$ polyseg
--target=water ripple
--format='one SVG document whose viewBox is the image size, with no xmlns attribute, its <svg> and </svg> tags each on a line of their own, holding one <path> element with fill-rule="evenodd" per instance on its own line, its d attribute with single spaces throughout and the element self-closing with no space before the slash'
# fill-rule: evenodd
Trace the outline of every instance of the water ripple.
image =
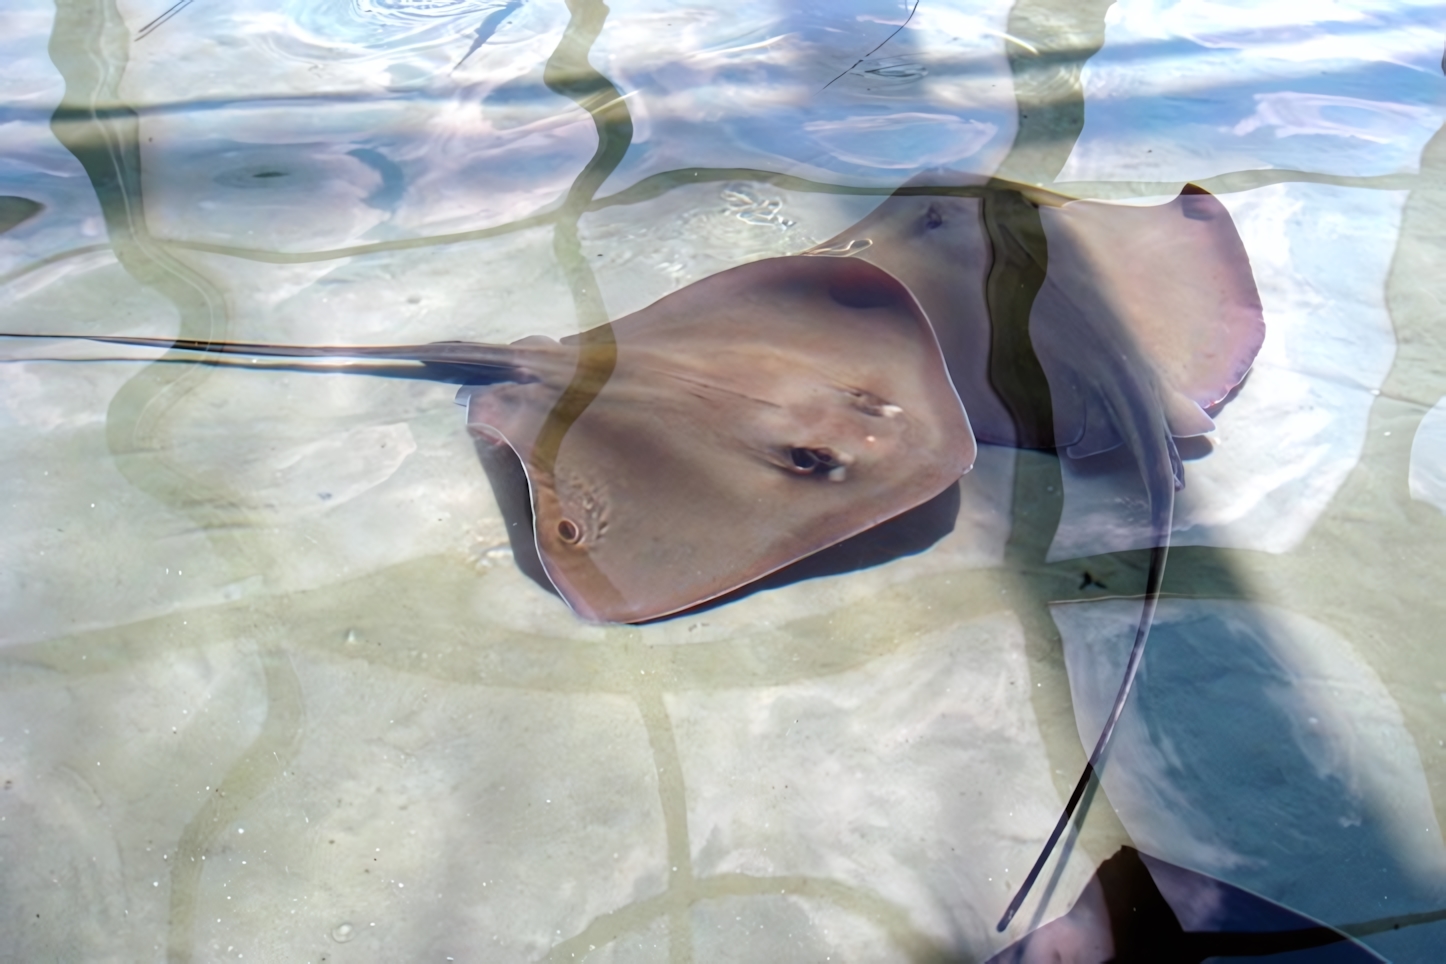
<svg viewBox="0 0 1446 964">
<path fill-rule="evenodd" d="M 497 0 L 351 0 L 351 4 L 358 17 L 405 25 L 430 22 L 439 19 L 453 19 L 516 5 Z"/>
</svg>

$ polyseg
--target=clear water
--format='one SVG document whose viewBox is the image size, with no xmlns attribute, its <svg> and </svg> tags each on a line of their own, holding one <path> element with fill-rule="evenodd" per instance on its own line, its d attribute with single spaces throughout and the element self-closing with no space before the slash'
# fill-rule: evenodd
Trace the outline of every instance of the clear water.
<svg viewBox="0 0 1446 964">
<path fill-rule="evenodd" d="M 1417 918 L 1446 907 L 1446 650 L 1440 643 L 1446 538 L 1446 7 L 1439 2 L 919 2 L 622 2 L 503 0 L 152 1 L 10 0 L 0 16 L 0 193 L 44 206 L 0 235 L 0 329 L 322 343 L 494 340 L 578 331 L 731 265 L 802 250 L 854 222 L 916 170 L 944 166 L 1049 185 L 1080 196 L 1155 199 L 1193 179 L 1219 195 L 1236 220 L 1258 278 L 1270 334 L 1249 382 L 1220 418 L 1214 453 L 1189 465 L 1155 642 L 1098 794 L 1080 830 L 1006 935 L 992 929 L 1067 796 L 1112 693 L 1138 603 L 1098 588 L 1138 586 L 1140 522 L 1109 481 L 1044 455 L 986 448 L 963 483 L 954 531 L 924 552 L 645 627 L 585 625 L 517 569 L 504 523 L 445 386 L 334 376 L 108 363 L 7 362 L 0 373 L 0 961 L 924 961 L 981 959 L 1069 907 L 1098 862 L 1128 842 L 1356 932 L 1392 961 L 1435 961 L 1446 926 Z M 6 356 L 95 355 L 94 349 L 10 343 Z"/>
</svg>

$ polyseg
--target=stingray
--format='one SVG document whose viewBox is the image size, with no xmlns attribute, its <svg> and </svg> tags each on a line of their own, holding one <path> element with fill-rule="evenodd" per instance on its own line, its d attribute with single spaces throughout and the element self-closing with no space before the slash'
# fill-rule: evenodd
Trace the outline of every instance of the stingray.
<svg viewBox="0 0 1446 964">
<path fill-rule="evenodd" d="M 1140 620 L 1118 694 L 1076 786 L 1036 862 L 997 926 L 1002 932 L 1021 906 L 1098 770 L 1141 664 L 1163 578 L 1176 491 L 1186 481 L 1176 439 L 1200 436 L 1215 428 L 1209 413 L 1244 380 L 1264 339 L 1262 308 L 1247 254 L 1228 212 L 1216 198 L 1193 184 L 1168 203 L 1144 206 L 1071 199 L 1044 189 L 932 171 L 909 182 L 861 222 L 808 253 L 866 260 L 888 271 L 909 286 L 934 326 L 953 379 L 980 442 L 1057 449 L 1069 458 L 1084 458 L 1124 446 L 1134 458 L 1148 498 L 1152 547 Z M 1001 304 L 1032 270 L 1043 277 L 1027 313 L 1027 349 L 1023 361 L 1002 349 L 1020 340 Z M 1031 386 L 1017 372 L 1035 361 L 1045 378 Z"/>
<path fill-rule="evenodd" d="M 48 336 L 199 352 L 207 364 L 227 364 L 226 355 L 419 363 L 435 378 L 469 381 L 458 394 L 474 437 L 515 450 L 526 472 L 538 554 L 550 583 L 578 615 L 599 621 L 642 622 L 691 608 L 892 518 L 938 495 L 972 467 L 976 445 L 929 321 L 905 286 L 881 269 L 860 260 L 787 257 L 751 263 L 698 281 L 627 317 L 558 341 L 535 335 L 506 346 L 457 342 L 396 346 L 293 346 L 113 336 Z"/>
<path fill-rule="evenodd" d="M 1055 449 L 1079 459 L 1124 445 L 1137 464 L 1147 494 L 1153 542 L 1141 616 L 1120 690 L 1079 781 L 1038 859 L 998 925 L 1003 930 L 1022 904 L 1099 767 L 1142 660 L 1163 577 L 1176 488 L 1185 482 L 1176 440 L 1213 429 L 1209 412 L 1243 380 L 1264 338 L 1261 307 L 1247 255 L 1225 207 L 1201 188 L 1188 186 L 1171 202 L 1145 207 L 1071 199 L 1039 188 L 932 173 L 907 184 L 851 229 L 799 256 L 760 261 L 701 280 L 624 319 L 557 342 L 536 336 L 504 347 L 459 342 L 366 348 L 288 346 L 97 336 L 89 340 L 207 353 L 314 358 L 352 357 L 421 363 L 442 377 L 464 373 L 469 430 L 481 440 L 512 447 L 523 464 L 530 490 L 538 555 L 548 578 L 575 612 L 598 621 L 642 622 L 694 607 L 922 504 L 969 471 L 978 439 L 997 444 Z M 1021 291 L 1031 295 L 1023 331 L 1001 304 Z"/>
<path fill-rule="evenodd" d="M 1148 468 L 1166 459 L 1177 488 L 1184 481 L 1175 439 L 1204 435 L 1215 428 L 1209 413 L 1244 379 L 1264 339 L 1262 309 L 1248 258 L 1226 208 L 1206 190 L 1190 184 L 1171 202 L 1148 206 L 1073 199 L 1042 188 L 933 172 L 912 179 L 858 224 L 805 253 L 860 258 L 881 267 L 908 285 L 933 323 L 951 374 L 979 441 L 1002 445 L 1058 449 L 1078 459 L 1127 445 L 1135 454 L 1148 487 L 1162 479 Z M 1044 277 L 1029 316 L 1029 336 L 1052 395 L 1052 425 L 1038 425 L 1034 409 L 1021 416 L 1019 400 L 1004 398 L 998 373 L 991 370 L 991 347 L 999 335 L 985 292 L 992 272 L 1011 242 L 1037 261 Z M 999 200 L 1022 201 L 1039 217 L 1046 239 L 990 237 L 990 233 L 1023 235 L 1018 223 L 1005 218 L 986 223 L 986 206 Z"/>
<path fill-rule="evenodd" d="M 1311 961 L 1365 964 L 1384 960 L 1342 931 L 1327 926 L 1269 900 L 1209 876 L 1124 847 L 1102 864 L 1068 913 L 1040 927 L 990 958 L 987 964 L 1155 964 L 1200 964 L 1208 959 L 1290 955 L 1309 950 Z M 1358 928 L 1369 933 L 1370 924 Z"/>
</svg>

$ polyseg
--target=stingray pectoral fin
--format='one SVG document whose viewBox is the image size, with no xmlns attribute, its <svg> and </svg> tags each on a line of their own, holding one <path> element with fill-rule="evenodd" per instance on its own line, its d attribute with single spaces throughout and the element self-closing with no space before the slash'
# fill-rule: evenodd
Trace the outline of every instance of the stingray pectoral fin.
<svg viewBox="0 0 1446 964">
<path fill-rule="evenodd" d="M 1031 336 L 1054 397 L 1056 444 L 1077 458 L 1108 450 L 1123 441 L 1117 415 L 1101 409 L 1101 382 L 1120 364 L 1143 370 L 1157 389 L 1171 435 L 1202 435 L 1215 427 L 1203 408 L 1223 398 L 1245 376 L 1262 343 L 1264 328 L 1259 298 L 1245 251 L 1227 211 L 1211 194 L 1189 188 L 1169 203 L 1146 207 L 1080 200 L 1040 208 L 1049 244 L 1047 277 L 1031 313 Z"/>
<path fill-rule="evenodd" d="M 1032 305 L 1029 324 L 1030 338 L 1048 385 L 1054 424 L 1054 446 L 1066 450 L 1081 445 L 1093 452 L 1106 451 L 1120 444 L 1121 437 L 1097 390 L 1097 382 L 1102 373 L 1091 370 L 1093 356 L 1101 348 L 1102 336 L 1077 302 L 1052 277 L 1047 276 Z M 1094 430 L 1086 444 L 1087 425 Z"/>
<path fill-rule="evenodd" d="M 1048 385 L 1053 417 L 1055 446 L 1072 458 L 1084 458 L 1112 450 L 1126 442 L 1121 418 L 1138 406 L 1111 406 L 1110 397 L 1118 394 L 1119 366 L 1140 365 L 1134 349 L 1126 337 L 1123 341 L 1108 306 L 1090 299 L 1091 292 L 1070 292 L 1048 274 L 1031 308 L 1030 337 Z M 1051 259 L 1052 268 L 1064 259 Z"/>
<path fill-rule="evenodd" d="M 1206 407 L 1225 397 L 1246 375 L 1262 344 L 1265 330 L 1260 298 L 1245 248 L 1227 210 L 1214 196 L 1190 184 L 1173 200 L 1161 205 L 1141 206 L 1082 200 L 1040 209 L 1049 242 L 1049 273 L 1070 292 L 1093 289 L 1127 329 L 1165 386 Z"/>
<path fill-rule="evenodd" d="M 854 256 L 880 267 L 904 283 L 919 302 L 931 322 L 976 436 L 987 443 L 1019 445 L 1022 433 L 1010 408 L 1001 400 L 993 374 L 994 337 L 985 290 L 996 255 L 984 221 L 983 178 L 955 172 L 932 171 L 913 178 L 856 225 L 805 253 Z M 1030 426 L 1023 434 L 1032 442 L 1046 434 Z"/>
<path fill-rule="evenodd" d="M 1215 422 L 1204 410 L 1198 402 L 1179 392 L 1165 391 L 1163 401 L 1166 421 L 1172 436 L 1183 438 L 1204 435 L 1215 430 Z"/>
<path fill-rule="evenodd" d="M 694 409 L 656 404 L 629 412 L 603 398 L 597 412 L 588 411 L 564 440 L 553 475 L 533 490 L 539 553 L 555 585 L 577 612 L 589 618 L 620 622 L 646 621 L 686 609 L 736 588 L 921 504 L 958 479 L 969 468 L 970 451 L 960 445 L 950 455 L 909 439 L 913 426 L 890 438 L 891 426 L 878 428 L 871 443 L 864 420 L 883 420 L 889 416 L 846 416 L 827 426 L 812 418 L 773 420 L 774 411 L 742 412 L 736 402 L 730 409 L 734 426 L 718 425 L 702 402 Z M 771 423 L 779 443 L 757 449 L 730 429 Z M 840 392 L 838 406 L 851 408 L 851 398 Z"/>
<path fill-rule="evenodd" d="M 520 359 L 513 369 L 516 378 L 480 385 L 465 385 L 458 390 L 455 401 L 467 409 L 467 428 L 473 436 L 492 442 L 507 442 L 526 464 L 548 422 L 577 370 L 578 350 L 572 346 L 563 346 L 549 339 L 536 337 L 508 347 L 506 357 Z"/>
<path fill-rule="evenodd" d="M 1056 420 L 1069 431 L 1080 432 L 1077 440 L 1063 450 L 1070 458 L 1081 459 L 1110 451 L 1123 444 L 1123 439 L 1101 397 L 1096 393 L 1073 392 L 1067 396 L 1077 408 L 1061 411 Z M 1166 425 L 1172 438 L 1186 438 L 1204 435 L 1215 430 L 1215 422 L 1197 403 L 1177 392 L 1167 392 L 1162 400 Z M 1057 401 L 1063 393 L 1055 392 Z"/>
<path fill-rule="evenodd" d="M 538 553 L 556 588 L 578 613 L 592 619 L 639 623 L 707 601 L 921 504 L 957 480 L 973 463 L 975 443 L 930 326 L 907 289 L 885 271 L 857 259 L 794 257 L 755 262 L 696 283 L 613 325 L 618 354 L 608 381 L 564 433 L 552 465 L 524 456 L 532 483 Z"/>
</svg>

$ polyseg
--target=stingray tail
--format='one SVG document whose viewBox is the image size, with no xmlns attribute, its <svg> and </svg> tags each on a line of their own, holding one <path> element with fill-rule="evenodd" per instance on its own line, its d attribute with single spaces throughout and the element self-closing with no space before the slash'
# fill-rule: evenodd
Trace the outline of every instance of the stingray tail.
<svg viewBox="0 0 1446 964">
<path fill-rule="evenodd" d="M 202 355 L 195 362 L 225 366 L 241 366 L 239 360 L 217 356 L 270 357 L 288 359 L 311 359 L 317 362 L 306 367 L 327 371 L 327 361 L 333 361 L 339 369 L 348 361 L 415 363 L 429 368 L 451 371 L 474 380 L 499 381 L 534 381 L 528 370 L 528 360 L 539 349 L 460 342 L 441 342 L 417 345 L 371 346 L 299 346 L 258 343 L 119 336 L 55 334 L 1 333 L 2 338 L 83 341 L 107 344 L 166 349 Z"/>
<path fill-rule="evenodd" d="M 997 924 L 997 931 L 1004 931 L 1022 906 L 1052 852 L 1076 812 L 1092 780 L 1096 778 L 1139 671 L 1156 612 L 1164 576 L 1173 521 L 1175 491 L 1183 486 L 1183 466 L 1156 399 L 1158 394 L 1134 375 L 1127 375 L 1106 394 L 1106 402 L 1140 468 L 1148 496 L 1152 539 L 1141 613 L 1119 689 L 1098 738 L 1067 803 L 1029 873 Z"/>
</svg>

